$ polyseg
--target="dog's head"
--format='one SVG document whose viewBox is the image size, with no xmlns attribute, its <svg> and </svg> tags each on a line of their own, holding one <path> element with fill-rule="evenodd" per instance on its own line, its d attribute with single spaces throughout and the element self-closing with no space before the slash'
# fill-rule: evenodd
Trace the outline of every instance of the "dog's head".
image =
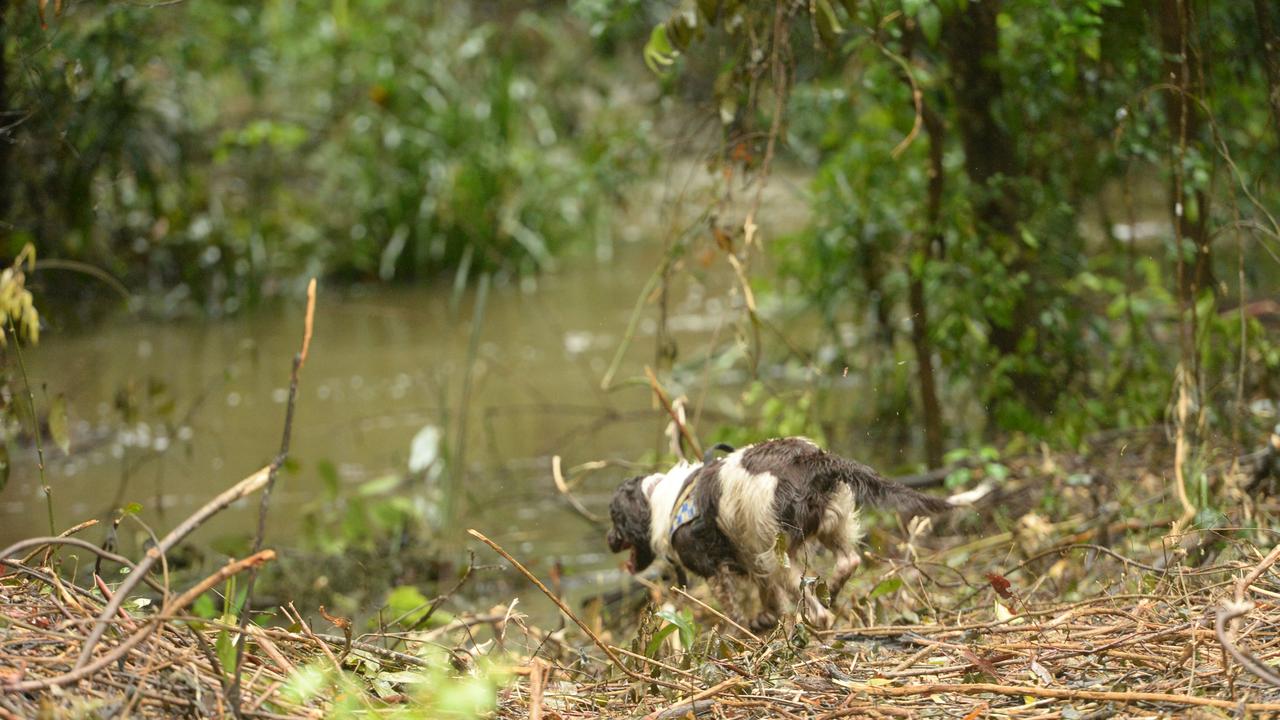
<svg viewBox="0 0 1280 720">
<path fill-rule="evenodd" d="M 633 574 L 642 571 L 652 564 L 655 558 L 651 543 L 650 525 L 651 517 L 650 499 L 644 488 L 644 476 L 639 476 L 626 480 L 616 491 L 610 504 L 610 515 L 612 523 L 607 539 L 611 552 L 632 551 L 626 567 Z"/>
</svg>

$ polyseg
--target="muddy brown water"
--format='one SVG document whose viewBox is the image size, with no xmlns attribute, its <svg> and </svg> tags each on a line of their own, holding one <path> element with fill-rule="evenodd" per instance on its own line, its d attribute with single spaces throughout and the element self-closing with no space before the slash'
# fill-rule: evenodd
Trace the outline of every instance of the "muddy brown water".
<svg viewBox="0 0 1280 720">
<path fill-rule="evenodd" d="M 429 427 L 437 428 L 445 470 L 432 480 L 404 485 L 400 491 L 413 503 L 440 503 L 436 485 L 466 464 L 450 527 L 460 537 L 467 526 L 478 529 L 545 572 L 552 557 L 564 565 L 567 591 L 578 596 L 621 584 L 620 558 L 609 555 L 600 530 L 569 509 L 552 482 L 551 457 L 561 455 L 565 468 L 598 459 L 647 460 L 664 448 L 664 417 L 641 378 L 643 367 L 654 362 L 656 311 L 646 307 L 611 391 L 601 390 L 601 380 L 622 341 L 638 299 L 663 257 L 661 240 L 620 241 L 613 258 L 604 262 L 587 254 L 566 260 L 558 271 L 533 280 L 491 287 L 472 356 L 472 322 L 478 294 L 474 285 L 458 297 L 448 284 L 402 289 L 320 288 L 311 354 L 301 376 L 289 471 L 281 475 L 270 509 L 267 544 L 285 549 L 297 541 L 303 515 L 325 496 L 324 464 L 334 467 L 342 492 L 355 494 L 370 483 L 407 472 L 414 438 Z M 89 518 L 108 518 L 114 509 L 137 502 L 141 518 L 161 535 L 222 490 L 270 461 L 278 448 L 285 410 L 290 359 L 300 343 L 303 309 L 300 303 L 220 321 L 144 322 L 124 316 L 71 334 L 47 333 L 26 358 L 33 386 L 67 398 L 72 434 L 70 455 L 46 444 L 46 470 L 59 530 Z M 711 344 L 730 345 L 743 315 L 740 297 L 724 292 L 733 275 L 725 265 L 720 286 L 706 269 L 673 285 L 668 322 L 684 361 L 705 356 Z M 49 532 L 32 446 L 14 449 L 14 474 L 0 496 L 0 545 Z M 204 549 L 249 537 L 256 524 L 257 497 L 219 513 L 187 541 Z M 745 376 L 733 367 L 698 375 L 707 382 L 705 428 L 710 433 L 737 401 Z M 574 492 L 588 508 L 605 517 L 609 495 L 628 470 L 609 467 L 586 476 Z M 143 535 L 126 523 L 121 530 L 120 551 L 136 555 Z M 499 560 L 477 543 L 469 544 L 486 563 Z M 547 607 L 531 592 L 523 607 Z M 102 527 L 83 534 L 99 543 Z"/>
<path fill-rule="evenodd" d="M 566 467 L 597 458 L 637 458 L 654 449 L 658 423 L 645 388 L 634 384 L 606 393 L 599 385 L 653 265 L 644 249 L 636 248 L 629 259 L 645 265 L 636 273 L 584 262 L 530 286 L 496 286 L 489 292 L 473 362 L 469 362 L 474 290 L 452 309 L 450 288 L 339 290 L 321 287 L 310 358 L 302 373 L 292 443 L 293 471 L 283 474 L 271 507 L 269 541 L 286 544 L 298 528 L 300 513 L 323 492 L 320 463 L 329 462 L 348 491 L 383 476 L 406 472 L 414 437 L 427 426 L 438 428 L 446 464 L 457 456 L 463 388 L 469 365 L 472 381 L 466 421 L 464 495 L 457 505 L 467 521 L 517 553 L 561 555 L 576 565 L 608 565 L 599 533 L 565 506 L 551 481 L 551 455 L 562 455 Z M 47 468 L 59 529 L 135 501 L 143 507 L 141 518 L 163 532 L 225 488 L 270 461 L 279 445 L 287 394 L 289 364 L 301 336 L 301 306 L 216 322 L 148 323 L 120 319 L 72 336 L 49 335 L 26 355 L 33 385 L 67 397 L 73 441 L 70 455 L 46 446 Z M 18 457 L 10 484 L 0 496 L 0 544 L 48 532 L 45 504 L 33 458 Z M 191 538 L 198 543 L 250 532 L 256 523 L 256 500 L 223 511 Z M 652 352 L 652 323 L 643 321 L 619 378 L 634 376 Z M 618 471 L 600 473 L 581 489 L 583 502 L 599 510 Z M 139 410 L 125 422 L 117 397 L 132 397 Z"/>
</svg>

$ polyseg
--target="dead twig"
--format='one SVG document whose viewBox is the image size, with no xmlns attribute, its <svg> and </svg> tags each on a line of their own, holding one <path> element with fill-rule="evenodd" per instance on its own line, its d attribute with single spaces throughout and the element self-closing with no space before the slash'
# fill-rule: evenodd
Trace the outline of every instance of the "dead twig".
<svg viewBox="0 0 1280 720">
<path fill-rule="evenodd" d="M 700 458 L 704 455 L 701 445 L 685 425 L 672 403 L 669 397 L 659 382 L 652 368 L 645 366 L 645 375 L 655 395 L 680 432 L 681 436 L 693 452 L 695 458 Z"/>
<path fill-rule="evenodd" d="M 951 693 L 967 695 L 980 694 L 992 694 L 1075 700 L 1092 700 L 1125 703 L 1159 703 L 1183 706 L 1213 707 L 1232 710 L 1237 709 L 1256 712 L 1280 712 L 1280 703 L 1243 703 L 1220 699 L 1167 693 L 1101 691 L 994 684 L 988 683 L 965 683 L 961 684 L 920 684 L 898 687 L 853 684 L 849 686 L 853 692 L 882 697 L 899 697 L 919 695 L 935 695 Z"/>
<path fill-rule="evenodd" d="M 0 689 L 11 692 L 25 692 L 66 685 L 85 679 L 123 657 L 181 610 L 210 588 L 230 576 L 229 568 L 234 568 L 237 572 L 251 566 L 255 566 L 274 558 L 274 551 L 265 551 L 252 557 L 229 564 L 181 595 L 155 616 L 147 620 L 142 627 L 110 650 L 85 665 L 76 665 L 70 672 L 54 677 L 1 685 Z M 108 620 L 119 611 L 124 592 L 119 589 L 107 605 L 103 612 L 93 623 L 94 631 L 102 630 L 109 624 Z"/>
<path fill-rule="evenodd" d="M 161 540 L 159 544 L 149 549 L 141 560 L 117 589 L 115 595 L 103 610 L 86 640 L 75 666 L 78 672 L 88 667 L 95 646 L 105 632 L 109 619 L 116 614 L 124 600 L 136 585 L 144 579 L 146 574 L 159 558 L 185 537 L 222 509 L 264 487 L 268 480 L 269 466 L 259 470 L 205 504 Z M 73 538 L 62 538 L 63 543 Z"/>
<path fill-rule="evenodd" d="M 313 332 L 317 282 L 313 277 L 308 284 L 303 336 L 300 350 L 293 359 L 280 450 L 268 468 L 266 485 L 259 504 L 257 527 L 251 552 L 256 554 L 262 549 L 266 528 L 266 519 L 273 489 L 280 469 L 288 458 L 290 446 L 300 372 L 306 361 Z M 245 643 L 241 642 L 236 646 L 235 667 L 231 669 L 233 677 L 225 697 L 235 715 L 240 716 L 240 696 L 242 673 L 242 662 Z M 239 621 L 242 638 L 252 613 L 252 604 L 257 577 L 255 570 L 248 577 L 245 598 Z"/>
<path fill-rule="evenodd" d="M 688 692 L 695 690 L 682 683 L 676 683 L 659 678 L 646 676 L 627 667 L 612 649 L 555 594 L 522 564 L 498 544 L 474 529 L 468 529 L 467 533 L 487 545 L 509 562 L 512 566 L 529 580 L 555 604 L 564 615 L 575 623 L 609 659 L 619 669 L 630 678 L 639 682 L 656 684 Z"/>
<path fill-rule="evenodd" d="M 1233 600 L 1223 601 L 1217 611 L 1215 621 L 1215 634 L 1223 650 L 1251 673 L 1275 687 L 1280 687 L 1280 675 L 1267 664 L 1235 643 L 1236 620 L 1254 609 L 1254 603 L 1245 599 L 1246 594 L 1250 586 L 1280 559 L 1280 545 L 1277 545 L 1246 575 L 1235 584 Z"/>
<path fill-rule="evenodd" d="M 605 521 L 589 511 L 570 491 L 561 469 L 561 459 L 560 455 L 553 455 L 552 460 L 552 475 L 556 488 L 569 504 L 572 509 L 589 522 L 597 526 L 603 526 Z"/>
</svg>

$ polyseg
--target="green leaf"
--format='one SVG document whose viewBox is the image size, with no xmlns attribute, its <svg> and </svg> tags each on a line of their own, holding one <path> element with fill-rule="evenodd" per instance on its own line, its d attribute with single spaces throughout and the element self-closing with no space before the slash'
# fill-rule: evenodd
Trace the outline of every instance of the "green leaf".
<svg viewBox="0 0 1280 720">
<path fill-rule="evenodd" d="M 683 646 L 687 649 L 692 647 L 697 635 L 697 627 L 692 618 L 692 614 L 687 611 L 679 614 L 673 611 L 668 610 L 664 610 L 657 613 L 657 616 L 667 621 L 679 629 L 680 640 Z"/>
<path fill-rule="evenodd" d="M 235 644 L 232 638 L 232 633 L 226 630 L 221 630 L 218 635 L 215 644 L 215 651 L 224 672 L 234 674 L 235 669 L 236 651 Z"/>
<path fill-rule="evenodd" d="M 329 500 L 333 500 L 338 497 L 340 489 L 340 482 L 338 473 L 333 463 L 329 460 L 325 459 L 321 459 L 317 465 L 317 470 L 324 485 L 326 495 Z"/>
<path fill-rule="evenodd" d="M 939 8 L 934 3 L 929 3 L 920 7 L 918 14 L 916 18 L 926 39 L 931 46 L 936 46 L 940 38 L 942 14 Z"/>
<path fill-rule="evenodd" d="M 669 41 L 665 24 L 658 24 L 654 28 L 643 51 L 643 56 L 646 64 L 654 74 L 664 75 L 663 69 L 673 64 L 676 56 L 676 52 Z"/>
<path fill-rule="evenodd" d="M 820 578 L 814 584 L 815 596 L 824 607 L 830 608 L 832 604 L 832 598 L 828 584 Z"/>
<path fill-rule="evenodd" d="M 791 565 L 788 550 L 788 538 L 785 533 L 779 532 L 775 539 L 774 553 L 780 567 L 785 569 L 789 569 Z"/>
<path fill-rule="evenodd" d="M 674 624 L 669 623 L 657 632 L 653 636 L 645 648 L 645 653 L 646 657 L 655 658 L 655 654 L 663 641 L 670 635 L 678 630 L 678 626 Z"/>
<path fill-rule="evenodd" d="M 719 12 L 720 0 L 698 0 L 697 4 L 699 11 L 708 23 L 713 23 L 718 18 Z"/>
<path fill-rule="evenodd" d="M 816 24 L 821 39 L 826 46 L 833 47 L 837 44 L 839 35 L 845 32 L 837 17 L 834 9 L 828 0 L 817 0 L 816 4 L 820 15 Z"/>
<path fill-rule="evenodd" d="M 132 502 L 124 506 L 121 510 L 122 514 L 126 516 L 137 515 L 141 512 L 143 508 L 141 504 L 136 502 Z"/>
<path fill-rule="evenodd" d="M 207 594 L 202 594 L 197 598 L 192 607 L 193 613 L 199 617 L 207 619 L 211 619 L 217 616 L 217 609 L 211 597 Z"/>
<path fill-rule="evenodd" d="M 397 618 L 404 616 L 402 623 L 407 626 L 412 626 L 426 613 L 431 601 L 415 587 L 410 585 L 403 585 L 393 589 L 387 598 L 387 605 L 393 617 Z"/>
<path fill-rule="evenodd" d="M 869 594 L 867 599 L 873 599 L 896 591 L 903 586 L 903 581 L 900 577 L 894 576 L 878 583 Z"/>
<path fill-rule="evenodd" d="M 48 423 L 51 436 L 55 444 L 61 449 L 64 454 L 69 454 L 70 440 L 65 395 L 59 394 L 53 398 L 49 413 Z"/>
<path fill-rule="evenodd" d="M 969 483 L 972 477 L 972 471 L 967 468 L 960 468 L 948 474 L 944 481 L 944 485 L 947 489 L 951 490 L 963 487 Z"/>
</svg>

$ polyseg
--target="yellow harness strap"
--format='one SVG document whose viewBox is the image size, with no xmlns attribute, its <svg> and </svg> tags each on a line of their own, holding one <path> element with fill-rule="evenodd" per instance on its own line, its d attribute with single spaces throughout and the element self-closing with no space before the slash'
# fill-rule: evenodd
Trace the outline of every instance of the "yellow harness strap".
<svg viewBox="0 0 1280 720">
<path fill-rule="evenodd" d="M 671 530 L 670 532 L 672 536 L 677 529 L 694 518 L 696 514 L 695 504 L 691 497 L 693 491 L 696 486 L 700 470 L 694 472 L 686 482 L 679 495 L 675 504 L 672 515 Z"/>
</svg>

